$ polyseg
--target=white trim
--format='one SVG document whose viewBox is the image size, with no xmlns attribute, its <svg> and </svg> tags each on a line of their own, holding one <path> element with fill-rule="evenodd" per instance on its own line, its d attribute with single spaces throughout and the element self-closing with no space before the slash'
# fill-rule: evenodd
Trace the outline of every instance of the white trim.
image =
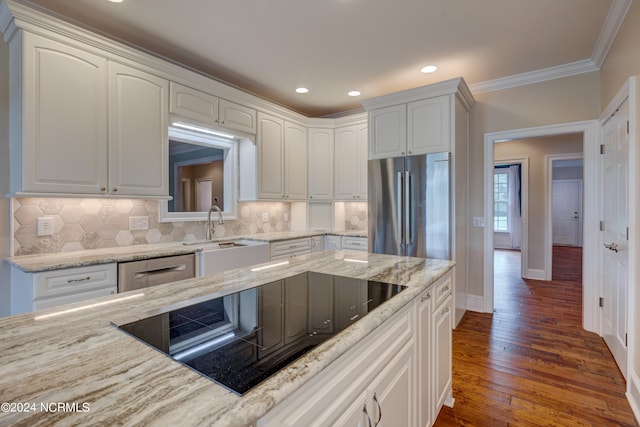
<svg viewBox="0 0 640 427">
<path fill-rule="evenodd" d="M 634 0 L 614 0 L 610 7 L 606 20 L 602 28 L 591 55 L 591 59 L 599 68 L 603 63 L 611 46 L 614 41 L 619 30 L 633 1 Z"/>
<path fill-rule="evenodd" d="M 545 269 L 527 269 L 524 274 L 523 277 L 527 279 L 545 281 L 550 279 L 547 279 L 547 270 Z"/>
<path fill-rule="evenodd" d="M 575 133 L 583 133 L 584 170 L 584 210 L 583 233 L 584 238 L 583 255 L 583 326 L 585 330 L 594 332 L 598 330 L 599 320 L 597 278 L 598 277 L 597 252 L 598 233 L 592 232 L 598 228 L 598 201 L 597 197 L 599 181 L 599 174 L 598 149 L 600 128 L 597 120 L 583 121 L 488 133 L 484 134 L 484 218 L 493 218 L 493 180 L 494 144 L 500 141 Z M 494 278 L 493 263 L 493 227 L 484 226 L 484 312 L 493 312 L 494 306 L 494 295 L 493 282 Z M 586 234 L 585 230 L 592 230 Z"/>
<path fill-rule="evenodd" d="M 637 374 L 633 368 L 629 370 L 628 374 L 627 389 L 626 396 L 628 401 L 635 416 L 636 420 L 640 420 L 640 379 Z"/>
<path fill-rule="evenodd" d="M 484 310 L 484 298 L 481 296 L 469 294 L 467 294 L 466 298 L 467 306 L 467 310 L 478 312 L 483 312 Z"/>
<path fill-rule="evenodd" d="M 538 83 L 550 80 L 582 74 L 599 70 L 599 67 L 590 59 L 570 63 L 515 75 L 477 83 L 468 85 L 473 94 L 477 94 L 495 91 Z"/>
<path fill-rule="evenodd" d="M 469 85 L 471 92 L 477 94 L 533 84 L 550 80 L 582 74 L 599 70 L 621 26 L 632 3 L 632 0 L 614 0 L 611 5 L 606 19 L 603 25 L 591 55 L 591 58 L 547 68 L 481 82 Z"/>
</svg>

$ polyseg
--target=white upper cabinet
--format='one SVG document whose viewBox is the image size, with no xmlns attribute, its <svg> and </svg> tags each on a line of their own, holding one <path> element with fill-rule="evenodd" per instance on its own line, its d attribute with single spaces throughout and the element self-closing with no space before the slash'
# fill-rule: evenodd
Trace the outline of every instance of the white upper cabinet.
<svg viewBox="0 0 640 427">
<path fill-rule="evenodd" d="M 222 127 L 232 130 L 236 130 L 252 134 L 256 134 L 256 111 L 252 109 L 214 96 L 204 92 L 172 82 L 170 84 L 170 113 L 175 116 L 183 118 L 205 126 Z"/>
<path fill-rule="evenodd" d="M 284 176 L 285 192 L 285 199 L 292 200 L 307 200 L 307 129 L 301 126 L 291 123 L 285 122 L 284 153 L 284 160 L 285 172 Z"/>
<path fill-rule="evenodd" d="M 258 185 L 259 191 L 257 196 L 261 199 L 280 199 L 284 198 L 284 120 L 261 113 L 258 113 L 257 143 L 258 159 Z"/>
<path fill-rule="evenodd" d="M 241 131 L 252 134 L 256 134 L 256 110 L 222 99 L 219 99 L 219 119 L 220 125 L 228 129 Z"/>
<path fill-rule="evenodd" d="M 310 200 L 333 200 L 334 169 L 334 129 L 326 129 L 310 128 L 308 134 L 308 192 Z"/>
<path fill-rule="evenodd" d="M 407 150 L 406 134 L 407 118 L 407 112 L 406 105 L 403 104 L 375 110 L 370 112 L 369 116 L 369 120 L 371 132 L 370 151 L 370 158 L 384 158 L 405 155 Z"/>
<path fill-rule="evenodd" d="M 257 151 L 258 175 L 258 199 L 305 200 L 307 196 L 307 140 L 306 128 L 263 113 L 258 113 Z"/>
<path fill-rule="evenodd" d="M 109 63 L 109 190 L 110 194 L 142 196 L 168 196 L 168 96 L 169 86 L 168 81 L 130 67 L 116 63 Z"/>
<path fill-rule="evenodd" d="M 364 105 L 368 112 L 371 129 L 368 158 L 374 159 L 425 154 L 439 152 L 453 152 L 455 143 L 455 108 L 457 96 L 467 108 L 473 103 L 473 98 L 461 79 L 452 80 L 363 101 Z"/>
<path fill-rule="evenodd" d="M 437 152 L 451 151 L 451 116 L 450 112 L 451 98 L 450 94 L 437 97 L 409 103 L 407 106 L 407 155 L 422 154 Z"/>
<path fill-rule="evenodd" d="M 366 124 L 336 128 L 335 133 L 335 141 L 334 154 L 335 152 L 334 197 L 337 200 L 364 201 L 367 199 L 367 147 L 368 129 Z"/>
<path fill-rule="evenodd" d="M 371 126 L 371 136 L 369 142 L 369 158 L 374 159 L 412 155 L 417 155 L 451 150 L 450 130 L 451 124 L 451 116 L 450 112 L 451 96 L 445 95 L 414 102 L 370 110 L 369 115 Z"/>
<path fill-rule="evenodd" d="M 22 173 L 13 174 L 16 179 L 12 179 L 12 192 L 97 194 L 106 186 L 107 168 L 107 60 L 98 56 L 36 35 L 23 33 L 22 46 L 16 43 L 12 44 L 12 55 L 21 65 L 21 72 L 12 69 L 12 84 L 17 90 L 12 92 L 12 128 L 11 133 L 12 155 L 20 155 L 13 158 L 12 166 Z M 16 81 L 22 86 L 17 88 Z"/>
</svg>

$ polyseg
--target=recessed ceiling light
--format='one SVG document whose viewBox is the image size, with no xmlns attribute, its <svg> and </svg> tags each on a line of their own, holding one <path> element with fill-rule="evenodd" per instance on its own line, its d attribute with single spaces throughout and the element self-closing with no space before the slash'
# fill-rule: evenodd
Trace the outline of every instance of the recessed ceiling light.
<svg viewBox="0 0 640 427">
<path fill-rule="evenodd" d="M 124 1 L 122 0 L 109 0 L 110 2 L 115 3 L 121 3 Z"/>
<path fill-rule="evenodd" d="M 348 92 L 348 96 L 357 97 L 355 96 L 360 96 L 361 94 L 361 92 L 356 90 L 353 90 Z"/>
<path fill-rule="evenodd" d="M 300 94 L 304 94 L 309 92 L 310 91 L 306 88 L 304 87 L 300 87 L 295 90 L 295 91 Z"/>
<path fill-rule="evenodd" d="M 436 70 L 437 72 L 438 67 L 434 65 L 427 65 L 421 69 L 421 72 L 426 74 L 435 72 Z"/>
</svg>

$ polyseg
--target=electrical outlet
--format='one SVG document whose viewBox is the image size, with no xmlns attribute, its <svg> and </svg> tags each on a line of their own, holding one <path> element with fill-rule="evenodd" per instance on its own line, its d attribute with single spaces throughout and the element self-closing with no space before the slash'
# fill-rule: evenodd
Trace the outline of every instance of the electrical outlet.
<svg viewBox="0 0 640 427">
<path fill-rule="evenodd" d="M 147 216 L 132 216 L 130 217 L 129 218 L 129 230 L 148 230 L 149 228 L 149 217 Z"/>
<path fill-rule="evenodd" d="M 485 226 L 485 222 L 484 217 L 473 217 L 473 227 L 479 227 L 481 228 Z"/>
<path fill-rule="evenodd" d="M 269 214 L 268 212 L 264 212 L 263 214 L 262 212 L 262 222 L 264 223 L 268 223 L 269 221 Z"/>
<path fill-rule="evenodd" d="M 38 217 L 37 220 L 37 236 L 53 236 L 53 217 Z"/>
</svg>

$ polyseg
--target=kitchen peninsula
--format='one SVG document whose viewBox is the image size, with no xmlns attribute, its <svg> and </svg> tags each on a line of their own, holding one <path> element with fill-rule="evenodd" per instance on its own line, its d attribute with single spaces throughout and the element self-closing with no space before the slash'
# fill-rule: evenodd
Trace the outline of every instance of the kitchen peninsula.
<svg viewBox="0 0 640 427">
<path fill-rule="evenodd" d="M 410 425 L 417 425 L 425 419 L 433 420 L 443 400 L 440 395 L 450 400 L 450 361 L 436 370 L 432 365 L 433 358 L 421 353 L 450 354 L 451 313 L 441 307 L 451 305 L 453 262 L 344 251 L 325 251 L 265 264 L 266 269 L 245 268 L 106 297 L 0 320 L 0 398 L 9 404 L 0 414 L 0 424 L 25 425 L 50 425 L 54 423 L 104 425 L 145 425 L 162 424 L 234 426 L 257 425 L 287 425 L 285 418 L 301 420 L 313 414 L 290 414 L 292 408 L 300 413 L 301 407 L 293 404 L 307 393 L 331 389 L 330 383 L 340 383 L 335 373 L 364 357 L 362 388 L 354 391 L 355 417 L 376 416 L 375 403 L 384 405 L 384 391 L 372 392 L 373 404 L 367 393 L 392 360 L 370 360 L 366 358 L 385 359 L 385 347 L 373 355 L 362 349 L 363 343 L 375 338 L 380 345 L 405 337 L 399 344 L 405 357 L 402 365 L 408 369 L 397 376 L 409 382 L 399 382 L 409 394 L 408 413 L 403 415 Z M 236 394 L 191 370 L 117 329 L 112 321 L 134 320 L 171 309 L 186 301 L 201 301 L 283 279 L 309 271 L 403 285 L 408 287 L 329 340 L 318 346 L 242 396 Z M 445 341 L 439 343 L 432 334 L 438 335 L 438 324 L 444 325 Z M 349 415 L 350 407 L 332 415 L 336 417 Z M 321 396 L 311 406 L 320 407 L 324 404 Z M 449 369 L 443 384 L 438 377 L 440 372 L 447 373 Z M 421 414 L 422 406 L 433 409 Z M 441 384 L 445 386 L 445 394 L 440 393 Z M 427 398 L 435 404 L 423 404 Z M 371 371 L 380 364 L 379 372 Z"/>
</svg>

